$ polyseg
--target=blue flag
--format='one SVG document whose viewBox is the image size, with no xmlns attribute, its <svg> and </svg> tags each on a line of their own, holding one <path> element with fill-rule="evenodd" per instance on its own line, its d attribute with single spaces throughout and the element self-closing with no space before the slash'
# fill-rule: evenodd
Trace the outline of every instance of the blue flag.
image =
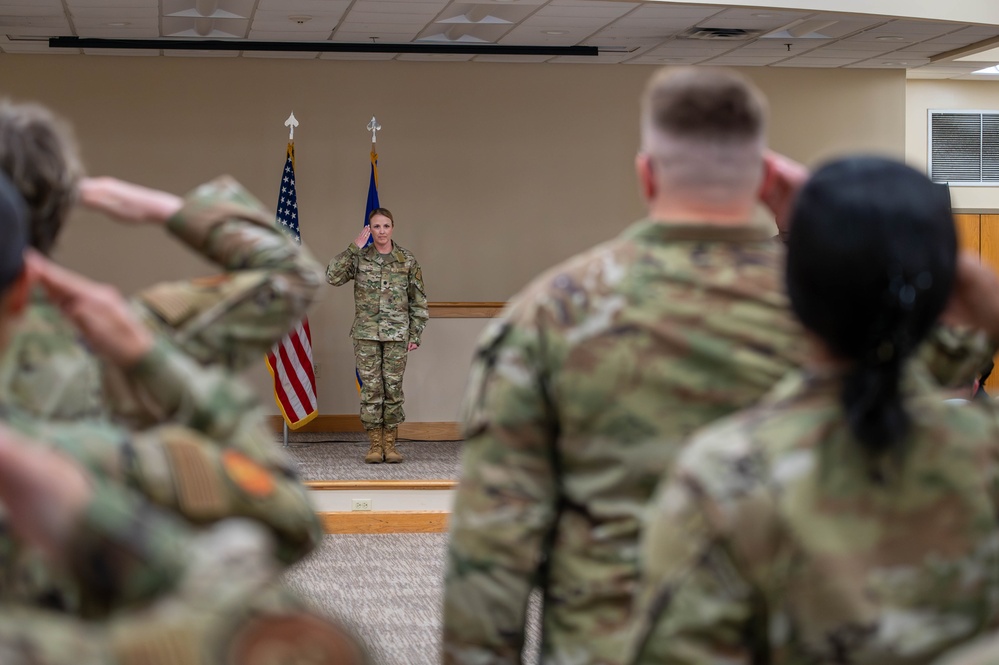
<svg viewBox="0 0 999 665">
<path fill-rule="evenodd" d="M 378 155 L 373 149 L 370 155 L 371 164 L 370 171 L 369 186 L 367 196 L 366 208 L 363 226 L 369 226 L 371 212 L 380 207 L 377 185 L 378 178 L 377 163 Z M 355 368 L 356 391 L 360 392 L 363 382 L 356 367 Z M 369 236 L 366 246 L 373 242 L 373 238 Z"/>
</svg>

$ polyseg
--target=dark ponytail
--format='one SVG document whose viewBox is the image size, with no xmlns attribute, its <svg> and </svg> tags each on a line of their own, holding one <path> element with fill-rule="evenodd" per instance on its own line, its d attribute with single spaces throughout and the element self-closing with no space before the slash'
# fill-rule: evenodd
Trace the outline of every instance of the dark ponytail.
<svg viewBox="0 0 999 665">
<path fill-rule="evenodd" d="M 905 364 L 931 329 L 947 302 L 954 279 L 957 243 L 947 192 L 916 171 L 892 160 L 870 157 L 839 160 L 819 169 L 801 191 L 792 214 L 786 277 L 792 307 L 803 324 L 820 338 L 837 358 L 850 362 L 840 396 L 852 433 L 873 454 L 886 453 L 903 439 L 911 422 L 903 401 L 901 381 Z"/>
</svg>

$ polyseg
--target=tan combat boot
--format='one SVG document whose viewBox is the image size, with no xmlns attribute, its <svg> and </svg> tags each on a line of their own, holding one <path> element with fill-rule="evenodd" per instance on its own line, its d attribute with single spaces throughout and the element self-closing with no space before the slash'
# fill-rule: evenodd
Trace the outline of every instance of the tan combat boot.
<svg viewBox="0 0 999 665">
<path fill-rule="evenodd" d="M 367 434 L 371 443 L 369 450 L 364 459 L 365 463 L 373 464 L 382 463 L 384 454 L 383 441 L 383 436 L 384 430 L 381 428 L 367 430 Z"/>
<path fill-rule="evenodd" d="M 385 462 L 390 463 L 398 463 L 403 461 L 403 456 L 395 449 L 395 445 L 397 436 L 397 428 L 384 429 L 384 438 L 383 449 Z"/>
</svg>

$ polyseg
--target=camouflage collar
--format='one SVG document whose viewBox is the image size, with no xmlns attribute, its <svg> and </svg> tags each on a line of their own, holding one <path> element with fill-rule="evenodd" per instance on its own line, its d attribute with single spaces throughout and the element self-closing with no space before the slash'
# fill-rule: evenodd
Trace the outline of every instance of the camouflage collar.
<svg viewBox="0 0 999 665">
<path fill-rule="evenodd" d="M 803 396 L 834 395 L 837 402 L 842 389 L 844 374 L 843 369 L 825 367 L 823 368 L 808 368 L 792 371 L 777 383 L 761 401 L 761 404 L 774 406 L 789 400 L 798 400 Z M 903 370 L 901 385 L 902 393 L 909 399 L 921 395 L 939 391 L 926 365 L 918 358 L 908 360 Z"/>
<path fill-rule="evenodd" d="M 373 242 L 365 248 L 365 258 L 372 260 L 376 260 L 380 258 L 382 262 L 392 262 L 393 260 L 401 263 L 405 262 L 406 258 L 402 248 L 392 240 L 393 248 L 389 255 L 392 258 L 387 258 L 378 252 Z"/>
<path fill-rule="evenodd" d="M 758 223 L 750 223 L 738 226 L 723 226 L 694 222 L 662 220 L 647 218 L 632 225 L 623 233 L 624 237 L 636 239 L 644 239 L 662 242 L 679 241 L 754 242 L 769 241 L 774 236 L 773 231 Z"/>
</svg>

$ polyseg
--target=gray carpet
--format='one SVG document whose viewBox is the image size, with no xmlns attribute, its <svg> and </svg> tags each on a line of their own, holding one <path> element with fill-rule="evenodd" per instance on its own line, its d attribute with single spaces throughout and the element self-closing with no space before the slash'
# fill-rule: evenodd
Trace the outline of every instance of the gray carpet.
<svg viewBox="0 0 999 665">
<path fill-rule="evenodd" d="M 309 558 L 295 566 L 287 575 L 288 584 L 316 604 L 317 609 L 338 618 L 362 640 L 376 665 L 435 665 L 440 662 L 441 607 L 447 534 L 396 534 L 362 535 L 326 535 L 321 545 Z M 535 664 L 539 642 L 538 617 L 540 606 L 537 597 L 532 597 L 528 627 L 525 665 Z"/>
<path fill-rule="evenodd" d="M 457 479 L 459 475 L 461 441 L 433 442 L 400 440 L 396 447 L 405 459 L 401 464 L 366 464 L 363 460 L 369 446 L 365 433 L 290 433 L 287 452 L 297 461 L 302 480 L 406 480 Z"/>
</svg>

